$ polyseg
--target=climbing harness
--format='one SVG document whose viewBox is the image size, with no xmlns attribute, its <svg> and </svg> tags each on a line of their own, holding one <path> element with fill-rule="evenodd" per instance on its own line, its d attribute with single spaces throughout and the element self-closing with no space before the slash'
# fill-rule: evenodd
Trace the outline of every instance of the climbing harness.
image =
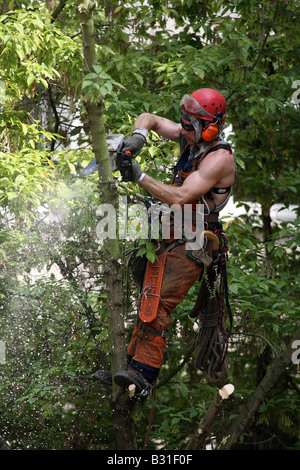
<svg viewBox="0 0 300 470">
<path fill-rule="evenodd" d="M 184 181 L 192 172 L 196 171 L 200 164 L 205 158 L 205 157 L 211 153 L 221 149 L 227 150 L 231 153 L 233 153 L 228 143 L 222 139 L 205 145 L 203 151 L 198 151 L 191 159 L 189 153 L 190 147 L 183 136 L 180 136 L 181 144 L 183 149 L 179 159 L 174 169 L 173 176 L 173 184 L 178 186 L 182 185 Z M 201 203 L 205 206 L 204 214 L 216 213 L 220 212 L 228 202 L 233 188 L 231 186 L 223 188 L 214 187 L 200 199 Z M 217 207 L 212 194 L 227 194 L 225 200 Z M 214 205 L 210 208 L 206 200 L 207 199 Z"/>
</svg>

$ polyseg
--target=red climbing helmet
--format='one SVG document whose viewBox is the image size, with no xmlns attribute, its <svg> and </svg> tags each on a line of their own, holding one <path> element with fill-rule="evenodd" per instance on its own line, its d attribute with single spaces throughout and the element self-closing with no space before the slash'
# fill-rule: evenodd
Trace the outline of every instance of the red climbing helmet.
<svg viewBox="0 0 300 470">
<path fill-rule="evenodd" d="M 214 121 L 217 119 L 220 123 L 224 123 L 225 121 L 227 110 L 227 104 L 225 98 L 217 91 L 213 89 L 207 88 L 203 88 L 198 90 L 197 90 L 190 95 L 184 95 L 180 103 L 181 109 L 186 113 L 207 121 Z"/>
</svg>

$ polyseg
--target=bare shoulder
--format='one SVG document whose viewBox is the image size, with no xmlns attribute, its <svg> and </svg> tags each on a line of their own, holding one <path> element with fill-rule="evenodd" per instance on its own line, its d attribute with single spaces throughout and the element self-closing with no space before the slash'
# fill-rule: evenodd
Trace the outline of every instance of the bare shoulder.
<svg viewBox="0 0 300 470">
<path fill-rule="evenodd" d="M 233 153 L 225 149 L 220 149 L 207 155 L 204 159 L 199 165 L 198 170 L 204 175 L 214 175 L 217 180 L 222 179 L 225 177 L 233 177 L 235 174 L 235 163 Z"/>
<path fill-rule="evenodd" d="M 223 159 L 229 160 L 233 160 L 233 153 L 226 149 L 222 148 L 217 150 L 214 152 L 212 152 L 208 155 L 212 158 L 215 158 L 225 160 Z"/>
<path fill-rule="evenodd" d="M 204 158 L 203 163 L 208 165 L 213 164 L 213 165 L 217 164 L 223 166 L 235 166 L 233 153 L 228 150 L 224 149 L 219 149 L 209 154 Z"/>
</svg>

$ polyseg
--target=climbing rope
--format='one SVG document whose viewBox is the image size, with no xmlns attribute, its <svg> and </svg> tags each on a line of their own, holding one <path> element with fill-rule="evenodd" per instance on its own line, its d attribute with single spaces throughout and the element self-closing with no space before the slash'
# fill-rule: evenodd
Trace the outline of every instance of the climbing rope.
<svg viewBox="0 0 300 470">
<path fill-rule="evenodd" d="M 200 370 L 204 372 L 210 382 L 222 382 L 227 378 L 228 372 L 227 356 L 229 336 L 224 326 L 225 316 L 225 304 L 230 323 L 230 333 L 232 325 L 232 314 L 228 298 L 228 290 L 226 266 L 228 245 L 226 234 L 221 230 L 216 230 L 215 232 L 219 239 L 219 258 L 217 264 L 211 267 L 209 273 L 204 268 L 203 287 L 199 294 L 198 302 L 192 312 L 192 317 L 199 315 L 201 323 L 201 328 L 199 333 L 197 349 L 198 353 L 196 360 L 196 365 Z M 218 274 L 220 279 L 218 284 Z"/>
</svg>

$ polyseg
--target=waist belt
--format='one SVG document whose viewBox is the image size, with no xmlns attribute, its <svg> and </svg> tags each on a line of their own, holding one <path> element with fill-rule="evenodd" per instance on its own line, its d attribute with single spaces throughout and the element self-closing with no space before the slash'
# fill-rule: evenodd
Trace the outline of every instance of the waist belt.
<svg viewBox="0 0 300 470">
<path fill-rule="evenodd" d="M 153 337 L 158 337 L 167 338 L 169 334 L 169 330 L 158 331 L 150 327 L 145 323 L 143 323 L 138 317 L 137 325 L 138 331 L 137 336 L 143 338 L 144 340 L 148 340 L 152 341 Z"/>
</svg>

